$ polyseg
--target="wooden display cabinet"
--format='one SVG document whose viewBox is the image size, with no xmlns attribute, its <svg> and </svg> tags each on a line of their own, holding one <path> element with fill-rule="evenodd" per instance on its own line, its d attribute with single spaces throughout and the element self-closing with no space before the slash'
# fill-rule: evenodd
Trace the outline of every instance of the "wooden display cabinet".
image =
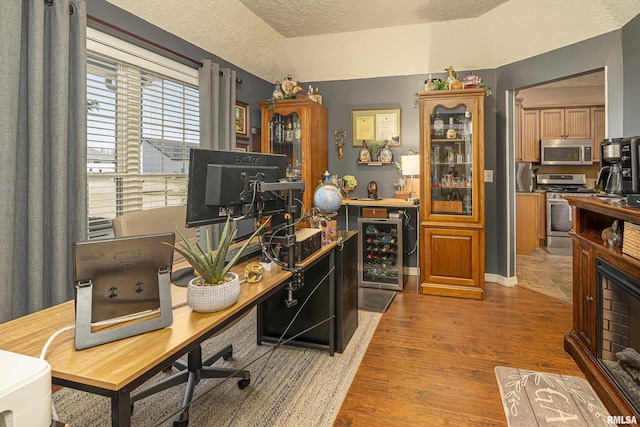
<svg viewBox="0 0 640 427">
<path fill-rule="evenodd" d="M 275 101 L 275 109 L 269 110 L 269 101 L 260 101 L 262 134 L 261 145 L 261 152 L 287 155 L 290 167 L 287 173 L 291 176 L 305 181 L 306 187 L 302 201 L 307 212 L 313 208 L 313 197 L 315 189 L 322 180 L 324 172 L 328 169 L 328 113 L 326 107 L 309 99 L 289 99 Z M 275 132 L 274 128 L 276 114 L 283 124 L 281 129 Z"/>
<path fill-rule="evenodd" d="M 484 298 L 484 249 L 485 241 L 484 218 L 484 90 L 478 89 L 424 92 L 419 94 L 420 134 L 420 196 L 421 204 L 420 219 L 420 287 L 423 294 L 451 296 L 480 299 Z"/>
</svg>

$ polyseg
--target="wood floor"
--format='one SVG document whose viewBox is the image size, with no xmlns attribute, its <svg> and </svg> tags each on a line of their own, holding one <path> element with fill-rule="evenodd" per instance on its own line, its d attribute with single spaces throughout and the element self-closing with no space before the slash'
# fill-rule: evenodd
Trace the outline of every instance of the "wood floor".
<svg viewBox="0 0 640 427">
<path fill-rule="evenodd" d="M 584 377 L 573 360 L 563 349 L 563 336 L 571 329 L 572 305 L 519 286 L 509 288 L 491 283 L 486 283 L 486 299 L 481 301 L 422 295 L 415 293 L 415 278 L 396 297 L 388 311 L 383 315 L 334 424 L 342 426 L 507 426 L 494 373 L 494 366 L 508 366 Z"/>
</svg>

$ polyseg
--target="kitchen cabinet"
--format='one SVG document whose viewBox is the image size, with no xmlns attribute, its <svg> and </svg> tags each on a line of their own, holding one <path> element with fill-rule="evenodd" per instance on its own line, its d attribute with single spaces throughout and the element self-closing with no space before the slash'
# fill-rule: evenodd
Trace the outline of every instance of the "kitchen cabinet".
<svg viewBox="0 0 640 427">
<path fill-rule="evenodd" d="M 538 247 L 539 227 L 539 193 L 516 193 L 516 255 L 523 255 L 530 256 L 533 250 Z"/>
<path fill-rule="evenodd" d="M 590 107 L 591 119 L 591 138 L 593 141 L 593 162 L 597 164 L 600 160 L 600 144 L 606 137 L 606 112 L 604 106 Z"/>
<path fill-rule="evenodd" d="M 591 135 L 591 128 L 590 123 L 591 113 L 589 107 L 577 107 L 573 108 L 540 109 L 540 139 L 589 139 Z"/>
<path fill-rule="evenodd" d="M 521 136 L 521 162 L 540 162 L 540 110 L 535 109 L 531 110 L 523 109 L 521 113 L 521 128 L 520 132 Z"/>
<path fill-rule="evenodd" d="M 328 169 L 328 113 L 326 107 L 309 99 L 289 99 L 276 101 L 274 110 L 269 110 L 269 101 L 260 101 L 262 130 L 261 151 L 265 153 L 283 154 L 287 156 L 289 165 L 288 176 L 303 180 L 307 184 L 302 200 L 306 211 L 310 211 L 313 206 L 313 194 L 318 184 L 322 181 L 324 172 Z"/>
<path fill-rule="evenodd" d="M 484 298 L 484 247 L 485 243 L 484 194 L 484 91 L 475 89 L 424 92 L 419 94 L 420 158 L 420 266 L 420 289 L 423 294 L 441 295 L 480 299 Z"/>
<path fill-rule="evenodd" d="M 537 221 L 538 243 L 539 246 L 546 246 L 546 193 L 543 191 L 537 193 L 538 195 L 538 216 Z"/>
</svg>

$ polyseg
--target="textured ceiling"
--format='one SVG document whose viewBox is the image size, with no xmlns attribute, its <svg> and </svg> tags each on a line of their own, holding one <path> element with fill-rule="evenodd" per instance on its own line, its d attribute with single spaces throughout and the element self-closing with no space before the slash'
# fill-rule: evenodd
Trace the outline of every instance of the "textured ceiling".
<svg viewBox="0 0 640 427">
<path fill-rule="evenodd" d="M 300 0 L 296 1 L 286 0 L 238 0 L 284 37 L 288 38 L 364 30 L 473 18 L 481 15 L 508 0 L 405 0 L 400 1 L 378 0 Z"/>
<path fill-rule="evenodd" d="M 289 73 L 297 80 L 310 82 L 443 72 L 450 64 L 461 71 L 494 68 L 619 29 L 640 12 L 640 0 L 402 0 L 394 2 L 387 0 L 167 0 L 108 0 L 113 4 L 226 60 L 268 81 L 280 80 Z"/>
</svg>

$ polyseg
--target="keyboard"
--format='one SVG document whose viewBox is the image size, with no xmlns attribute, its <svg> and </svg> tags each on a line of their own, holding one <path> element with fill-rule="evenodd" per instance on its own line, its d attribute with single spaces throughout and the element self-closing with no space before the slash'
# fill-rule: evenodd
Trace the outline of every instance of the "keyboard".
<svg viewBox="0 0 640 427">
<path fill-rule="evenodd" d="M 253 242 L 249 243 L 238 260 L 240 262 L 258 255 L 262 253 L 262 246 L 260 242 Z M 225 262 L 231 261 L 234 256 L 243 248 L 241 246 L 230 250 L 226 253 Z"/>
</svg>

